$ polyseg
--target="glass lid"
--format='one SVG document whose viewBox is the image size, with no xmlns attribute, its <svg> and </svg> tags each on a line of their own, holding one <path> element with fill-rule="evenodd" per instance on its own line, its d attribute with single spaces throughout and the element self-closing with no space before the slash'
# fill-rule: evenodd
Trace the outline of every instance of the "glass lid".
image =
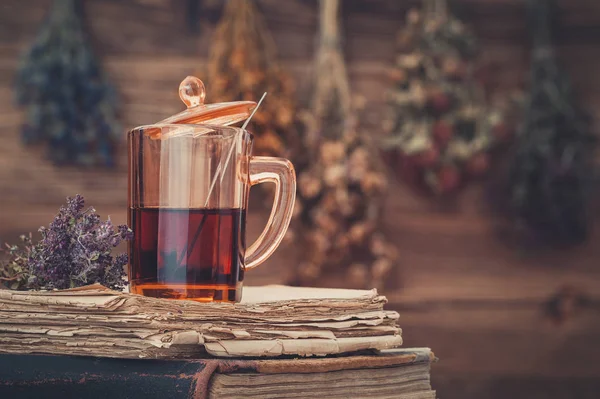
<svg viewBox="0 0 600 399">
<path fill-rule="evenodd" d="M 203 83 L 199 78 L 192 76 L 188 76 L 181 83 L 179 87 L 179 96 L 188 109 L 164 119 L 151 125 L 143 126 L 144 134 L 154 139 L 165 139 L 168 137 L 162 137 L 161 132 L 160 125 L 173 124 L 203 124 L 219 126 L 227 126 L 246 119 L 250 116 L 257 105 L 255 101 L 240 101 L 205 104 L 206 91 Z"/>
</svg>

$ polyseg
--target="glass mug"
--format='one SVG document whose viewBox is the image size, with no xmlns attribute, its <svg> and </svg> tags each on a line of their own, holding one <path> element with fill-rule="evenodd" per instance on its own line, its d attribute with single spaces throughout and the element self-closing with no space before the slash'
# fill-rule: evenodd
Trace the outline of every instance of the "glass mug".
<svg viewBox="0 0 600 399">
<path fill-rule="evenodd" d="M 128 132 L 129 176 L 128 223 L 134 232 L 134 238 L 129 243 L 129 279 L 131 293 L 154 297 L 202 301 L 237 302 L 241 301 L 244 272 L 261 264 L 277 249 L 289 226 L 295 201 L 296 181 L 294 169 L 289 160 L 272 157 L 256 157 L 251 155 L 253 136 L 245 130 L 234 127 L 203 124 L 158 124 L 138 127 Z M 268 223 L 256 242 L 246 248 L 246 213 L 250 186 L 264 182 L 275 183 L 275 199 Z"/>
</svg>

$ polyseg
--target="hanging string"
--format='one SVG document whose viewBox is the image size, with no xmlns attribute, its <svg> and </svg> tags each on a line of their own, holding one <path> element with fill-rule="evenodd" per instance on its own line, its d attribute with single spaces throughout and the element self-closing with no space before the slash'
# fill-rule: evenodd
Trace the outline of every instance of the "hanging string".
<svg viewBox="0 0 600 399">
<path fill-rule="evenodd" d="M 446 0 L 423 0 L 423 4 L 424 18 L 429 21 L 436 21 L 445 20 L 448 14 L 447 9 L 447 4 Z"/>
<path fill-rule="evenodd" d="M 347 120 L 351 113 L 351 101 L 350 90 L 345 63 L 342 55 L 338 16 L 339 10 L 339 0 L 320 0 L 320 45 L 317 52 L 317 64 L 315 80 L 315 88 L 313 100 L 313 112 L 319 121 L 325 119 L 333 113 L 339 121 Z"/>
</svg>

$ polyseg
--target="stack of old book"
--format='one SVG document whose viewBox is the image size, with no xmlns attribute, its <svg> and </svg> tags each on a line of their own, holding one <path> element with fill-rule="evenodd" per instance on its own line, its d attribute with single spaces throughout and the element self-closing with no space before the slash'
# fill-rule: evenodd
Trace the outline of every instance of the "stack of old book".
<svg viewBox="0 0 600 399">
<path fill-rule="evenodd" d="M 0 290 L 0 358 L 0 380 L 9 382 L 0 386 L 0 397 L 18 397 L 19 392 L 32 396 L 32 389 L 43 389 L 46 398 L 51 387 L 40 385 L 40 374 L 48 381 L 57 381 L 64 374 L 78 382 L 79 394 L 89 397 L 90 392 L 81 391 L 88 384 L 97 388 L 101 381 L 110 381 L 110 389 L 119 388 L 122 397 L 176 396 L 171 385 L 176 382 L 183 397 L 245 398 L 319 397 L 337 397 L 435 399 L 429 380 L 430 363 L 436 359 L 428 348 L 400 349 L 402 339 L 397 312 L 384 309 L 386 299 L 375 291 L 303 288 L 275 286 L 245 288 L 243 302 L 236 304 L 203 303 L 158 299 L 112 291 L 96 284 L 77 289 L 48 292 L 29 292 Z M 100 362 L 118 362 L 114 372 L 93 372 Z M 152 393 L 143 395 L 143 380 L 152 380 Z M 155 363 L 146 359 L 163 359 L 163 366 L 152 372 Z M 173 367 L 181 372 L 173 377 L 168 373 Z M 119 376 L 130 376 L 119 384 Z M 187 379 L 183 369 L 192 370 Z M 133 392 L 124 394 L 130 385 Z M 18 370 L 21 361 L 25 370 Z"/>
</svg>

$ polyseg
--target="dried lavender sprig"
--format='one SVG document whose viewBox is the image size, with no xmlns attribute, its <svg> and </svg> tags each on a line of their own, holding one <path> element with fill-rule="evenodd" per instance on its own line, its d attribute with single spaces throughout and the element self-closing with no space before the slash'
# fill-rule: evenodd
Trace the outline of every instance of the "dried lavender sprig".
<svg viewBox="0 0 600 399">
<path fill-rule="evenodd" d="M 27 277 L 27 283 L 18 285 L 12 284 L 7 288 L 20 289 L 64 289 L 99 283 L 111 289 L 121 289 L 126 285 L 125 276 L 125 266 L 128 260 L 126 253 L 112 257 L 111 250 L 125 240 L 130 240 L 133 236 L 132 230 L 125 225 L 114 227 L 110 218 L 103 223 L 93 207 L 84 210 L 84 198 L 78 194 L 72 198 L 67 198 L 67 203 L 63 205 L 50 225 L 39 229 L 42 239 L 34 244 L 29 240 L 24 240 L 23 248 L 11 247 L 8 260 L 0 264 L 0 277 L 17 270 Z"/>
</svg>

